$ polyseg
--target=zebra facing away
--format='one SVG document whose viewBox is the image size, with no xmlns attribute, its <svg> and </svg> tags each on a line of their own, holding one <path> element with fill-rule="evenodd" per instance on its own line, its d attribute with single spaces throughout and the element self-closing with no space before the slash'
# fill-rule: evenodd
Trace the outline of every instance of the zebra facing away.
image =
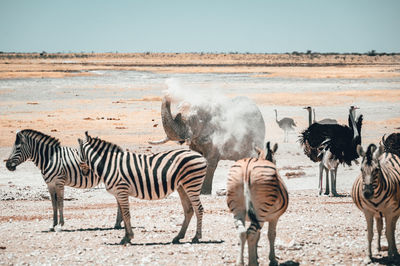
<svg viewBox="0 0 400 266">
<path fill-rule="evenodd" d="M 198 153 L 190 150 L 175 150 L 148 155 L 122 151 L 120 147 L 116 145 L 98 138 L 93 138 L 86 133 L 86 140 L 79 140 L 81 160 L 85 162 L 101 179 L 104 183 L 107 190 L 116 197 L 125 225 L 125 235 L 121 241 L 121 245 L 127 243 L 133 238 L 133 232 L 131 226 L 129 204 L 129 196 L 135 197 L 148 200 L 155 200 L 164 198 L 176 190 L 178 191 L 184 211 L 184 220 L 181 228 L 177 236 L 173 239 L 172 243 L 179 243 L 180 239 L 184 238 L 189 222 L 195 212 L 197 219 L 196 235 L 192 240 L 193 243 L 197 243 L 202 236 L 202 223 L 203 209 L 200 199 L 201 188 L 205 177 L 207 164 L 205 158 Z"/>
<path fill-rule="evenodd" d="M 237 260 L 237 264 L 244 265 L 243 256 L 244 247 L 247 240 L 248 246 L 249 265 L 258 265 L 257 244 L 259 240 L 261 228 L 265 222 L 269 222 L 268 235 L 270 250 L 269 257 L 271 266 L 278 263 L 275 257 L 274 245 L 276 234 L 276 226 L 279 218 L 287 209 L 289 200 L 287 190 L 275 166 L 271 161 L 275 161 L 273 155 L 277 149 L 276 144 L 271 151 L 268 143 L 266 153 L 257 148 L 256 149 L 259 153 L 259 158 L 248 158 L 237 161 L 230 169 L 228 176 L 227 187 L 227 204 L 235 219 L 235 225 L 239 233 L 240 243 L 239 255 Z M 250 220 L 251 224 L 246 231 L 245 224 L 246 219 Z"/>
<path fill-rule="evenodd" d="M 364 213 L 367 222 L 368 242 L 368 256 L 372 259 L 371 243 L 373 236 L 373 221 L 375 217 L 377 223 L 378 239 L 378 251 L 381 250 L 380 242 L 383 225 L 383 218 L 385 219 L 386 229 L 386 236 L 388 243 L 388 253 L 389 257 L 398 256 L 395 239 L 395 227 L 400 214 L 400 158 L 394 154 L 384 152 L 384 145 L 377 148 L 374 144 L 370 144 L 365 152 L 359 144 L 357 151 L 362 158 L 361 173 L 353 185 L 351 194 L 354 202 L 359 209 Z"/>
<path fill-rule="evenodd" d="M 55 138 L 34 130 L 29 129 L 25 129 L 16 133 L 16 139 L 10 156 L 6 161 L 6 166 L 8 170 L 15 171 L 18 165 L 26 161 L 32 161 L 41 171 L 44 180 L 47 184 L 51 199 L 53 208 L 53 223 L 49 230 L 53 231 L 55 230 L 59 231 L 64 224 L 63 210 L 64 186 L 76 188 L 91 188 L 96 186 L 101 182 L 100 178 L 91 171 L 84 169 L 81 170 L 78 150 L 68 147 L 61 146 L 59 140 Z M 120 210 L 118 210 L 116 223 L 114 228 L 121 228 L 121 223 L 122 219 Z"/>
</svg>

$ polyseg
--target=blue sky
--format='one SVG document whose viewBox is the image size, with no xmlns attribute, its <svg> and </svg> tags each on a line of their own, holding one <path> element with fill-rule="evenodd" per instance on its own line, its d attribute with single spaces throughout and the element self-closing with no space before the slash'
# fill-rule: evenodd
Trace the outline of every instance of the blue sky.
<svg viewBox="0 0 400 266">
<path fill-rule="evenodd" d="M 116 0 L 112 1 L 92 0 L 0 0 L 0 51 L 9 52 L 146 52 L 245 52 L 278 53 L 309 50 L 321 52 L 366 52 L 374 49 L 378 52 L 400 52 L 400 1 L 394 0 L 303 0 L 250 1 L 201 0 L 193 1 L 157 0 L 130 1 Z"/>
</svg>

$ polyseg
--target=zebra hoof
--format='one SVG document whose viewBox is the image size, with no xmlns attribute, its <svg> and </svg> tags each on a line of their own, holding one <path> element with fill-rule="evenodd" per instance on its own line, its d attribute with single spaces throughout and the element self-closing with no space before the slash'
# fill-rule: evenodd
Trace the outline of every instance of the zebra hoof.
<svg viewBox="0 0 400 266">
<path fill-rule="evenodd" d="M 131 244 L 130 240 L 131 241 L 128 237 L 125 236 L 121 241 L 120 244 L 121 245 Z"/>
<path fill-rule="evenodd" d="M 195 236 L 192 240 L 191 242 L 194 243 L 199 243 L 199 240 L 197 236 Z"/>
<path fill-rule="evenodd" d="M 116 225 L 115 224 L 114 229 L 122 229 L 124 228 L 120 225 Z"/>
<path fill-rule="evenodd" d="M 173 245 L 174 244 L 180 244 L 180 239 L 182 238 L 176 237 L 172 240 Z"/>
<path fill-rule="evenodd" d="M 275 266 L 278 265 L 278 261 L 276 260 L 272 260 L 274 261 L 270 261 L 269 265 L 271 266 Z"/>
</svg>

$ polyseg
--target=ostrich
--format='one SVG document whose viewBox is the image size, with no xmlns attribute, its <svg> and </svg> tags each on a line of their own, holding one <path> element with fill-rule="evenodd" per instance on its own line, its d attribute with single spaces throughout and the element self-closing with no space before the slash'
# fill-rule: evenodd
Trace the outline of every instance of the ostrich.
<svg viewBox="0 0 400 266">
<path fill-rule="evenodd" d="M 278 110 L 274 109 L 276 118 L 276 122 L 280 128 L 284 130 L 284 142 L 288 142 L 288 137 L 289 131 L 294 131 L 293 125 L 295 127 L 297 126 L 292 118 L 285 117 L 280 120 L 277 119 L 277 111 Z"/>
<path fill-rule="evenodd" d="M 355 121 L 355 110 L 358 107 L 351 106 L 349 110 L 349 122 L 351 126 L 340 125 L 336 124 L 324 124 L 314 123 L 301 133 L 300 141 L 304 149 L 305 154 L 314 162 L 320 162 L 319 169 L 319 194 L 322 194 L 322 179 L 324 169 L 326 174 L 326 187 L 325 194 L 329 195 L 329 180 L 328 171 L 331 175 L 331 191 L 333 196 L 337 196 L 336 187 L 336 176 L 339 163 L 344 163 L 351 166 L 352 161 L 357 159 L 358 155 L 356 150 L 357 145 L 361 144 L 361 137 L 362 115 Z"/>
<path fill-rule="evenodd" d="M 313 110 L 314 118 L 313 122 L 316 123 L 316 122 L 320 124 L 338 124 L 337 120 L 336 119 L 326 118 L 319 121 L 316 121 L 315 108 Z"/>
<path fill-rule="evenodd" d="M 386 152 L 395 154 L 400 157 L 400 133 L 393 133 L 386 137 L 386 139 L 384 135 L 382 138 L 382 143 L 384 147 L 384 151 Z"/>
<path fill-rule="evenodd" d="M 307 110 L 309 114 L 309 125 L 310 127 L 312 123 L 327 124 L 338 124 L 337 120 L 328 118 L 323 119 L 319 121 L 316 121 L 315 108 L 310 107 L 312 106 L 307 106 L 307 107 L 302 108 Z M 312 114 L 313 112 L 313 116 Z"/>
</svg>

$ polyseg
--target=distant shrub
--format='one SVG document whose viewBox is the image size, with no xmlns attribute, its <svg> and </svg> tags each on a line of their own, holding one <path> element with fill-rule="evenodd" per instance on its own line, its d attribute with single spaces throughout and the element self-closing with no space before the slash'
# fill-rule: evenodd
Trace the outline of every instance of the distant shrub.
<svg viewBox="0 0 400 266">
<path fill-rule="evenodd" d="M 370 50 L 372 51 L 368 51 L 367 54 L 369 56 L 376 56 L 377 55 L 375 50 Z"/>
</svg>

